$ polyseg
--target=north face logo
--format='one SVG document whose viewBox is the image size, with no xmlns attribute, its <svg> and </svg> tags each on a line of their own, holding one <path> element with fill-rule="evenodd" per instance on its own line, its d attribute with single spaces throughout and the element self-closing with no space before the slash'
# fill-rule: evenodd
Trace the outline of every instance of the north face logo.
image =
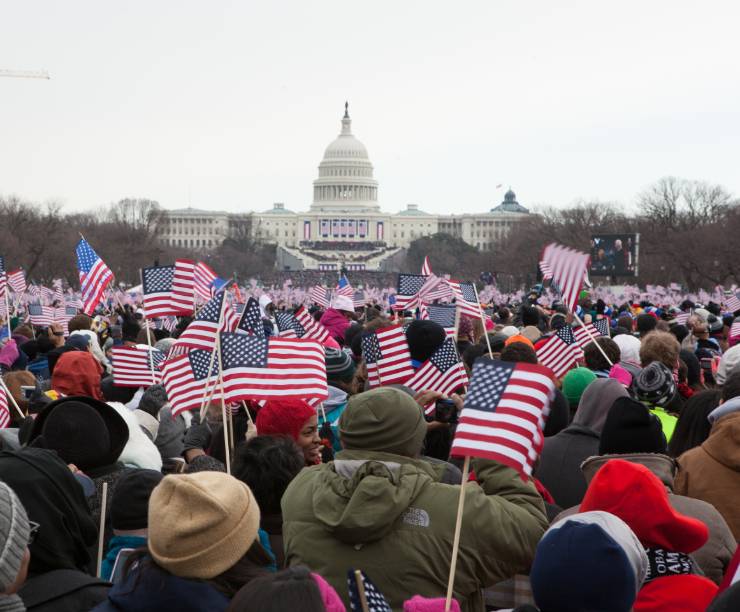
<svg viewBox="0 0 740 612">
<path fill-rule="evenodd" d="M 406 524 L 421 527 L 428 527 L 430 522 L 428 513 L 424 509 L 409 507 L 401 516 L 402 521 Z"/>
</svg>

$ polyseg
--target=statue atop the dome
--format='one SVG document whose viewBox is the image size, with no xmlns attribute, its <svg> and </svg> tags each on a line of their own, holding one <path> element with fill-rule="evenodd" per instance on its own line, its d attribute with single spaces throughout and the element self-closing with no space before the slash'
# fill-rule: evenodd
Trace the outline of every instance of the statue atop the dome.
<svg viewBox="0 0 740 612">
<path fill-rule="evenodd" d="M 348 108 L 348 101 L 345 101 L 345 113 L 343 118 L 348 119 L 349 119 Z"/>
</svg>

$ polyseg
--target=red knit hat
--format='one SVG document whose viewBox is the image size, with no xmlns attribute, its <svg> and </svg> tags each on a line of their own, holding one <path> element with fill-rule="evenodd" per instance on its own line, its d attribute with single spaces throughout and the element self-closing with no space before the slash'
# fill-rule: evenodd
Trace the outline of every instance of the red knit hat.
<svg viewBox="0 0 740 612">
<path fill-rule="evenodd" d="M 316 410 L 304 401 L 300 400 L 289 400 L 270 400 L 258 411 L 255 425 L 259 435 L 287 435 L 297 441 L 301 430 L 308 419 L 316 415 Z"/>
<path fill-rule="evenodd" d="M 686 553 L 691 553 L 705 544 L 709 538 L 708 528 L 702 521 L 680 514 L 670 505 L 665 487 L 658 477 L 644 466 L 619 459 L 609 460 L 596 474 L 589 485 L 580 507 L 580 512 L 599 510 L 612 513 L 626 522 L 646 548 L 663 548 L 667 550 Z"/>
<path fill-rule="evenodd" d="M 648 582 L 639 592 L 633 608 L 634 612 L 704 612 L 718 591 L 718 586 L 705 577 L 694 575 L 679 575 L 659 578 Z"/>
</svg>

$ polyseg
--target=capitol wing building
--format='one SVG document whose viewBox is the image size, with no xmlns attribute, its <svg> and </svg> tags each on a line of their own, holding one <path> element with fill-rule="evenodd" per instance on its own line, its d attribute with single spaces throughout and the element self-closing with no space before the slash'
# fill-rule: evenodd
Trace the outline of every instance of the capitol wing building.
<svg viewBox="0 0 740 612">
<path fill-rule="evenodd" d="M 515 194 L 509 189 L 502 203 L 485 213 L 456 215 L 433 215 L 422 211 L 417 204 L 408 204 L 405 210 L 392 214 L 382 212 L 378 200 L 378 184 L 366 148 L 353 134 L 348 108 L 346 103 L 340 134 L 326 148 L 318 170 L 318 177 L 313 183 L 313 199 L 308 212 L 295 212 L 286 208 L 283 203 L 275 203 L 269 211 L 238 214 L 189 208 L 167 211 L 160 238 L 164 243 L 172 246 L 198 250 L 214 249 L 229 235 L 248 233 L 253 240 L 276 245 L 278 266 L 286 270 L 308 269 L 325 270 L 387 270 L 392 263 L 414 239 L 442 232 L 457 237 L 480 249 L 490 249 L 514 224 L 527 216 L 530 212 L 517 202 Z"/>
</svg>

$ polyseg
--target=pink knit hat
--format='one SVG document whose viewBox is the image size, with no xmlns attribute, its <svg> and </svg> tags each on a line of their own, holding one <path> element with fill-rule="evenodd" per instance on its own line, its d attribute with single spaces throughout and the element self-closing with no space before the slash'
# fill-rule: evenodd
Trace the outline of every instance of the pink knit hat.
<svg viewBox="0 0 740 612">
<path fill-rule="evenodd" d="M 326 612 L 347 612 L 344 604 L 332 586 L 322 577 L 316 573 L 310 573 L 317 584 L 326 610 Z"/>
</svg>

